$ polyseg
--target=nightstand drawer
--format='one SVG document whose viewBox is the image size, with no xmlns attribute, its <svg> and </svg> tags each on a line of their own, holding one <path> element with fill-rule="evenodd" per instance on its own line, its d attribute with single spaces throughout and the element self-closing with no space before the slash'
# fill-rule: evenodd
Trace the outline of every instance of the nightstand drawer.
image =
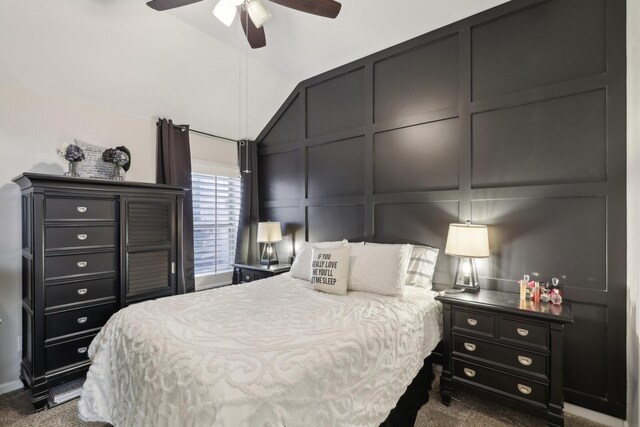
<svg viewBox="0 0 640 427">
<path fill-rule="evenodd" d="M 112 303 L 92 307 L 84 308 L 53 314 L 46 315 L 46 339 L 51 339 L 102 327 L 117 309 L 116 304 Z"/>
<path fill-rule="evenodd" d="M 460 330 L 492 337 L 494 336 L 494 325 L 495 319 L 493 315 L 457 309 L 453 309 L 453 330 Z"/>
<path fill-rule="evenodd" d="M 542 405 L 546 405 L 547 399 L 547 385 L 501 372 L 488 368 L 483 367 L 454 358 L 452 361 L 453 365 L 453 374 L 455 379 L 471 383 L 505 394 L 521 399 L 534 402 Z"/>
<path fill-rule="evenodd" d="M 547 349 L 548 345 L 549 333 L 548 326 L 543 324 L 539 324 L 522 321 L 518 319 L 500 318 L 499 333 L 499 339 L 512 343 L 524 344 L 525 345 Z"/>
<path fill-rule="evenodd" d="M 291 266 L 290 264 L 277 264 L 269 266 L 258 264 L 233 264 L 234 268 L 234 284 L 242 283 L 246 283 L 271 277 L 288 272 Z"/>
<path fill-rule="evenodd" d="M 547 369 L 548 361 L 548 357 L 534 352 L 504 346 L 474 338 L 453 334 L 453 355 L 458 356 L 476 358 L 481 361 L 508 367 L 534 375 L 544 379 L 548 379 Z"/>
<path fill-rule="evenodd" d="M 253 280 L 259 280 L 274 276 L 273 275 L 273 274 L 266 272 L 259 271 L 255 271 Z"/>
<path fill-rule="evenodd" d="M 85 220 L 94 221 L 114 221 L 116 217 L 116 204 L 115 199 L 111 198 L 97 199 L 99 198 L 76 198 L 48 197 L 45 201 L 45 219 L 59 221 L 81 221 Z"/>
<path fill-rule="evenodd" d="M 87 225 L 78 227 L 77 226 L 67 227 L 63 226 L 59 227 L 46 227 L 45 232 L 45 250 L 60 249 L 72 249 L 92 247 L 116 246 L 116 233 L 115 226 L 91 226 Z"/>
<path fill-rule="evenodd" d="M 246 269 L 240 269 L 240 274 L 241 282 L 250 282 L 254 280 L 255 275 L 254 271 Z"/>
</svg>

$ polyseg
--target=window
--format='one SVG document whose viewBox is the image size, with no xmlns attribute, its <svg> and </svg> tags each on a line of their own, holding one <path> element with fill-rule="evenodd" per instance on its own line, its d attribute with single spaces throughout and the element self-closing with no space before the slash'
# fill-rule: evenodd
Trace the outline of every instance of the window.
<svg viewBox="0 0 640 427">
<path fill-rule="evenodd" d="M 234 263 L 241 196 L 241 179 L 237 177 L 192 173 L 193 214 L 194 222 L 194 243 L 196 288 L 200 289 L 230 283 L 233 270 L 232 263 Z"/>
</svg>

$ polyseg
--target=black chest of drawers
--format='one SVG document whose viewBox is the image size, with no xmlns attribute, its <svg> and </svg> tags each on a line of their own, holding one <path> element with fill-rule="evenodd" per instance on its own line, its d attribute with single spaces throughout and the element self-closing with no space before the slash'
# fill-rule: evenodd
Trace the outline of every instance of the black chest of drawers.
<svg viewBox="0 0 640 427">
<path fill-rule="evenodd" d="M 183 292 L 183 281 L 181 271 L 182 209 L 184 190 L 174 186 L 81 179 L 26 173 L 13 180 L 22 188 L 22 246 L 23 272 L 22 295 L 23 332 L 21 378 L 31 392 L 32 401 L 36 409 L 41 409 L 49 402 L 51 387 L 83 377 L 89 365 L 88 348 L 92 340 L 112 315 L 122 307 L 137 302 Z"/>
<path fill-rule="evenodd" d="M 246 283 L 270 277 L 288 272 L 291 268 L 291 264 L 276 264 L 268 266 L 259 264 L 241 264 L 237 263 L 233 265 L 234 269 L 233 280 L 233 284 Z"/>
<path fill-rule="evenodd" d="M 443 303 L 443 369 L 440 390 L 443 402 L 447 405 L 451 404 L 451 397 L 456 389 L 464 389 L 489 395 L 502 402 L 535 414 L 554 426 L 564 426 L 563 403 L 563 324 L 572 323 L 571 305 L 565 302 L 560 306 L 529 301 L 520 301 L 519 295 L 482 289 L 478 294 L 441 294 L 435 298 Z"/>
</svg>

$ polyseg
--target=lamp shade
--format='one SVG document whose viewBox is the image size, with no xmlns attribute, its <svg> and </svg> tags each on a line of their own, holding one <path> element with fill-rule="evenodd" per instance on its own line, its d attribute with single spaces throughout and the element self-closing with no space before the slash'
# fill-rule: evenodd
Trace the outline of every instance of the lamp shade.
<svg viewBox="0 0 640 427">
<path fill-rule="evenodd" d="M 281 241 L 282 239 L 281 227 L 280 222 L 261 222 L 258 224 L 257 239 L 257 243 L 269 243 Z"/>
<path fill-rule="evenodd" d="M 467 224 L 450 224 L 448 234 L 445 250 L 445 254 L 456 256 L 472 258 L 484 258 L 490 256 L 489 249 L 487 228 L 485 225 Z"/>
</svg>

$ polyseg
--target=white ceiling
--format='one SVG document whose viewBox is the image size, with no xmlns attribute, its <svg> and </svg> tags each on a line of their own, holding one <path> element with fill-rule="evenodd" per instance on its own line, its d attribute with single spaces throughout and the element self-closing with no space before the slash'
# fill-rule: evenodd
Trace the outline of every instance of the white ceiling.
<svg viewBox="0 0 640 427">
<path fill-rule="evenodd" d="M 272 12 L 272 19 L 265 24 L 267 47 L 250 51 L 252 56 L 288 75 L 297 82 L 407 40 L 505 2 L 505 0 L 340 0 L 342 4 L 340 15 L 334 20 L 295 11 L 265 0 L 264 5 Z M 230 29 L 223 25 L 211 13 L 217 0 L 205 0 L 199 3 L 165 12 L 201 30 L 228 45 L 243 50 L 247 45 L 237 17 Z"/>
<path fill-rule="evenodd" d="M 146 0 L 1 0 L 0 5 L 0 84 L 23 89 L 31 92 L 98 106 L 145 118 L 168 117 L 201 130 L 235 138 L 257 135 L 297 84 L 304 79 L 357 59 L 496 5 L 505 0 L 342 0 L 343 8 L 337 19 L 333 20 L 302 13 L 265 1 L 273 16 L 266 26 L 267 48 L 249 50 L 237 20 L 229 29 L 212 16 L 214 0 L 209 0 L 167 12 L 157 12 L 146 6 Z M 251 124 L 248 132 L 240 129 L 239 113 L 244 114 L 244 96 L 238 96 L 246 87 L 238 69 L 248 49 L 251 60 L 249 66 L 249 116 Z"/>
</svg>

